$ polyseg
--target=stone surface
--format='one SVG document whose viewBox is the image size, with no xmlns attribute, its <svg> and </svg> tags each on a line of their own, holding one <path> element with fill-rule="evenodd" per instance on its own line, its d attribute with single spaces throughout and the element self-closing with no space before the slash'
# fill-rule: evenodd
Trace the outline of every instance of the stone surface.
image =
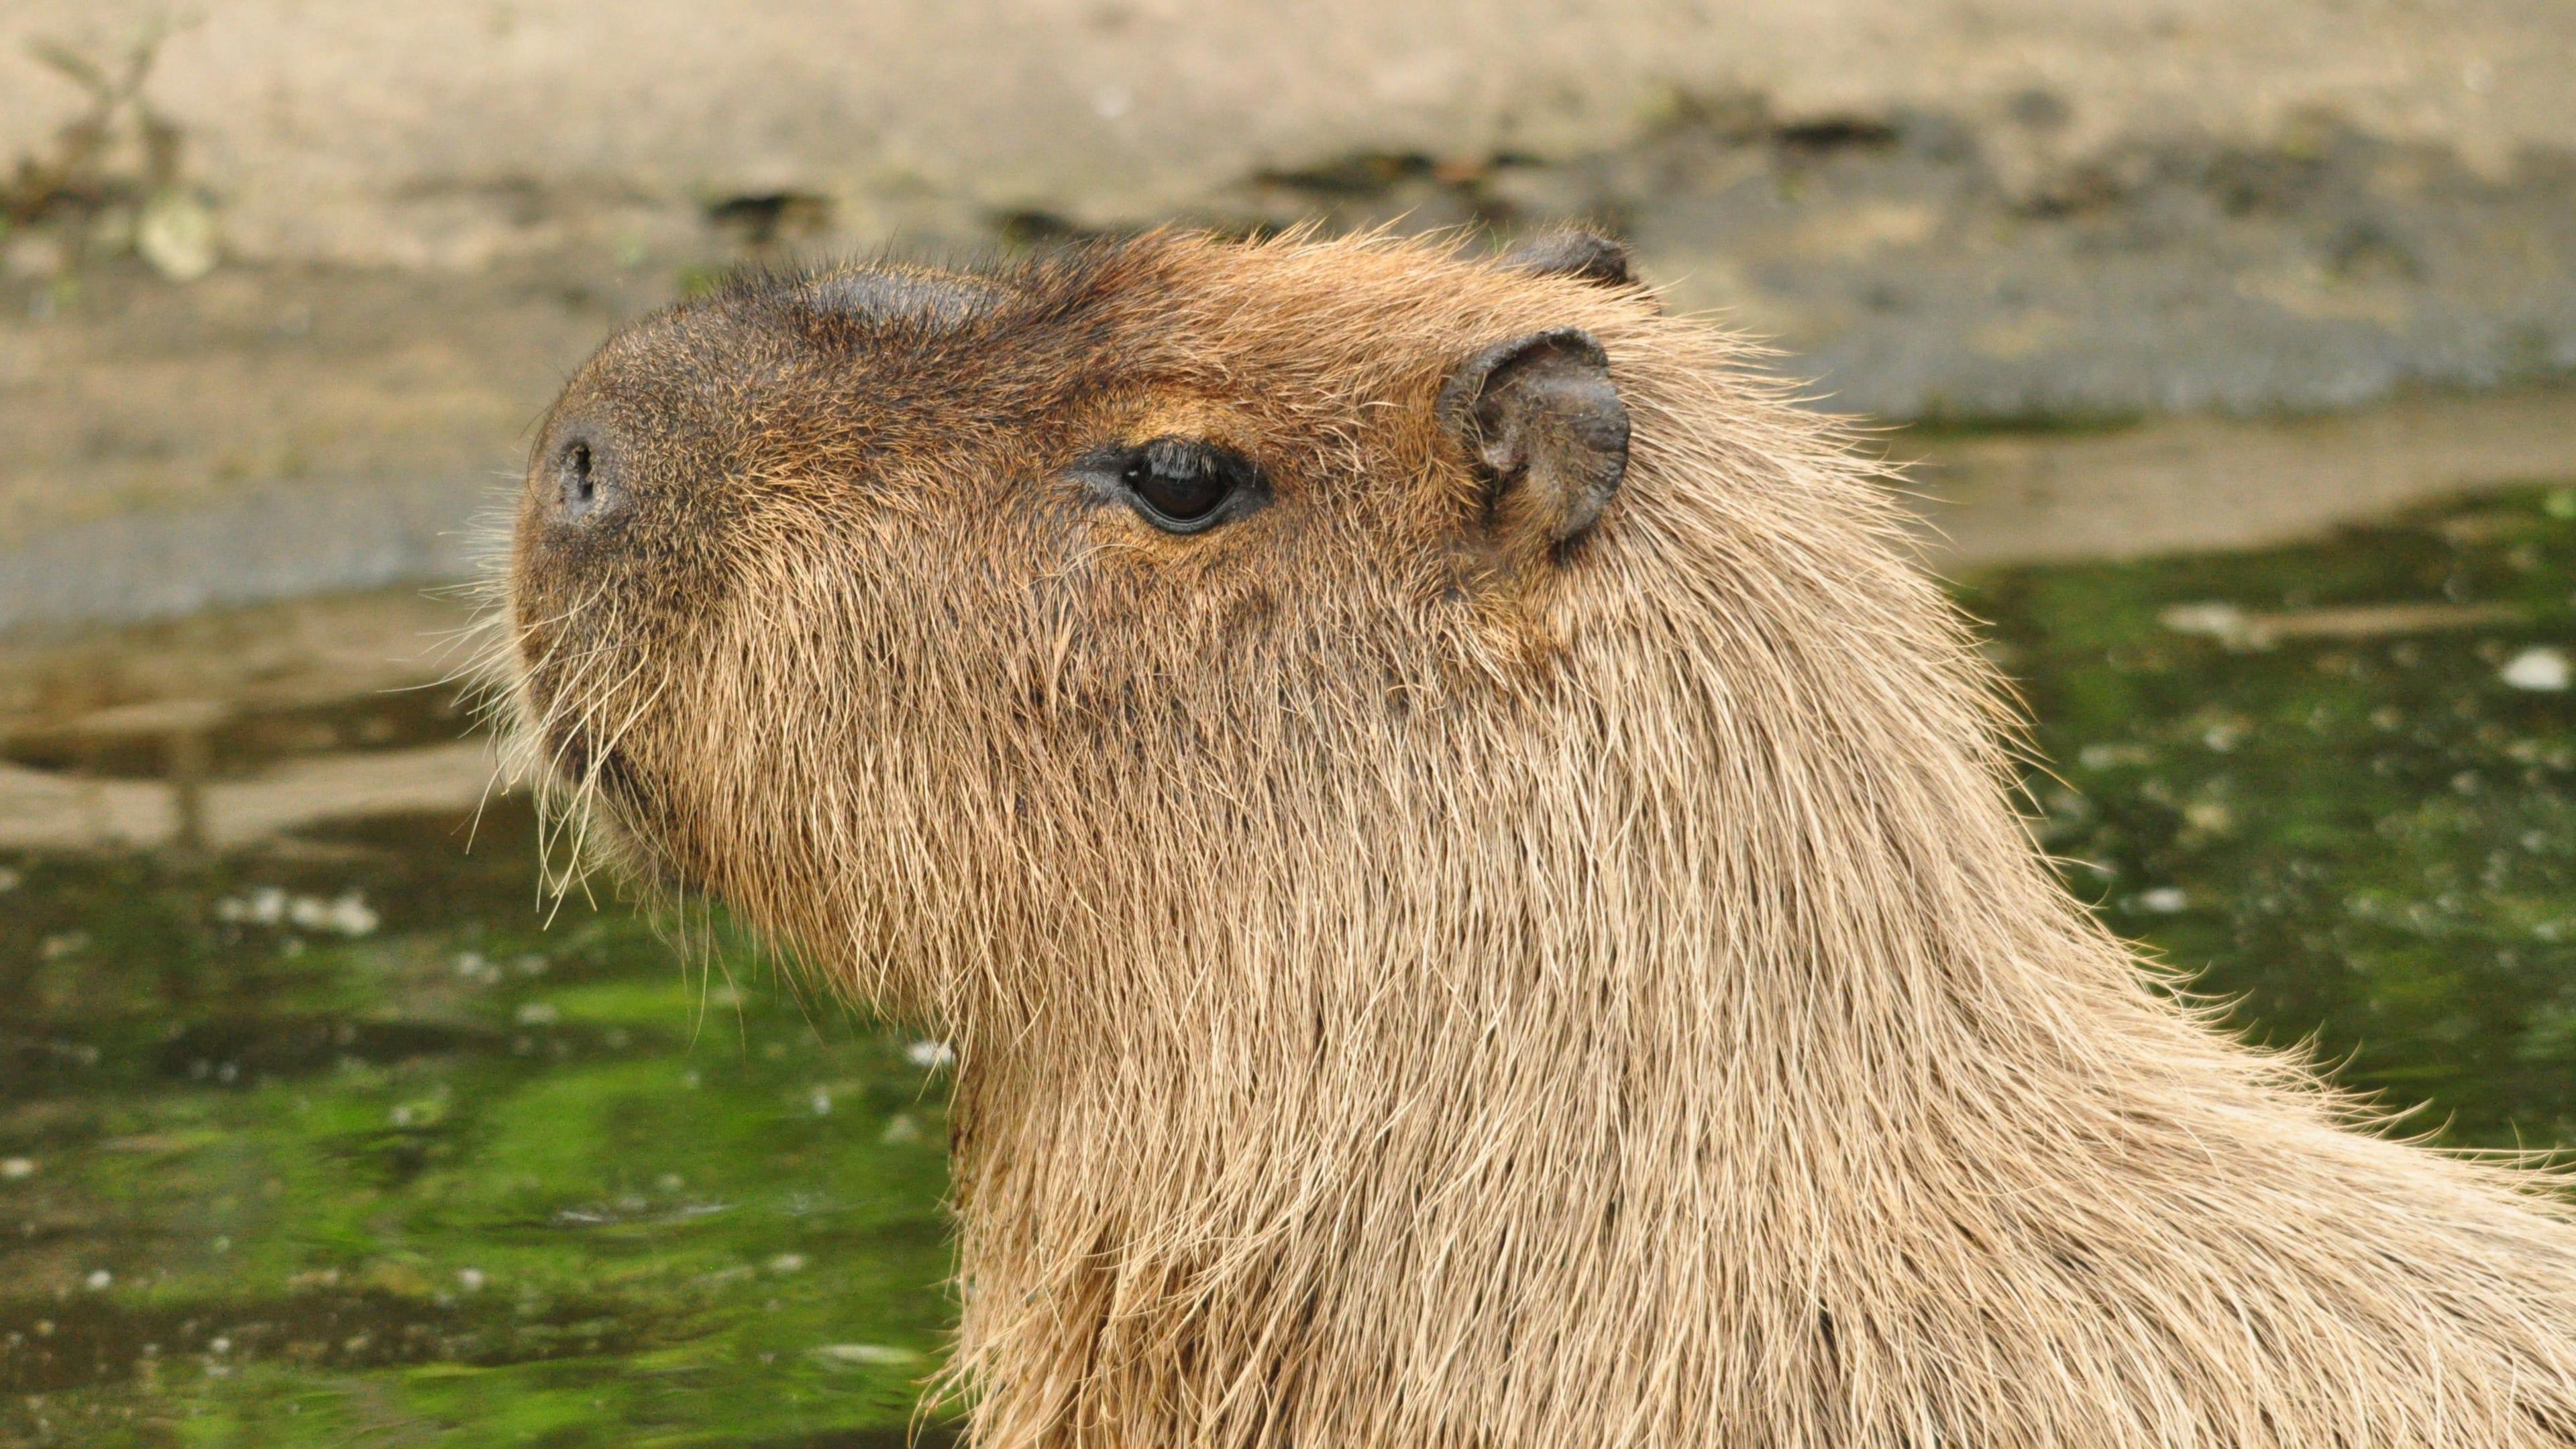
<svg viewBox="0 0 2576 1449">
<path fill-rule="evenodd" d="M 154 0 L 18 0 L 0 14 L 0 156 L 43 153 L 114 88 L 127 56 L 150 44 L 151 66 L 130 99 L 170 127 L 181 171 L 221 199 L 228 243 L 250 257 L 455 265 L 613 235 L 674 203 L 797 192 L 841 204 L 856 231 L 969 230 L 997 212 L 1038 211 L 1097 226 L 1192 209 L 1220 189 L 1262 172 L 1303 172 L 1363 152 L 1471 161 L 1506 154 L 1555 161 L 1617 147 L 1699 99 L 1757 95 L 1791 123 L 1823 126 L 1919 111 L 2018 124 L 2022 172 L 2169 132 L 2263 142 L 2296 117 L 2328 111 L 2369 133 L 2439 146 L 2497 174 L 2523 149 L 2576 137 L 2576 30 L 2563 0 L 2040 0 L 1318 0 L 1289 9 L 1237 0 L 797 0 L 717 9 L 680 0 L 498 0 L 417 6 L 358 0 L 239 0 L 198 8 Z"/>
<path fill-rule="evenodd" d="M 2119 559 L 2283 545 L 2450 495 L 2538 482 L 2576 483 L 2576 390 L 2552 388 L 2481 397 L 2410 398 L 2350 414 L 2296 418 L 2168 418 L 2089 434 L 2006 434 L 1895 441 L 1895 458 L 1909 462 L 1930 559 L 1941 569 L 2099 558 Z"/>
</svg>

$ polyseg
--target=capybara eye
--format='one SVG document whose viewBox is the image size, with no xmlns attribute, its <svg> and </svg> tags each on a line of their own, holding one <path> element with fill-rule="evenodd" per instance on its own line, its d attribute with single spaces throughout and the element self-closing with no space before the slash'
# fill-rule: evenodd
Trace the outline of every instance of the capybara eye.
<svg viewBox="0 0 2576 1449">
<path fill-rule="evenodd" d="M 1119 471 L 1119 481 L 1142 515 L 1158 527 L 1177 533 L 1193 533 L 1240 514 L 1258 492 L 1259 474 L 1250 462 L 1236 453 L 1196 440 L 1164 437 L 1144 445 L 1128 455 Z"/>
</svg>

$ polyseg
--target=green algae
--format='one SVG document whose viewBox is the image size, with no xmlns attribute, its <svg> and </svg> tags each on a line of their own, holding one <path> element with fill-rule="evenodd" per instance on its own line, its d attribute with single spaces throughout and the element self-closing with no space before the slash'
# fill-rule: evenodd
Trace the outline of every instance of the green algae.
<svg viewBox="0 0 2576 1449">
<path fill-rule="evenodd" d="M 670 944 L 630 911 L 569 904 L 550 930 L 531 900 L 532 841 L 492 819 L 468 856 L 458 822 L 413 820 L 192 869 L 144 860 L 18 860 L 0 936 L 0 1228 L 0 1443 L 110 1445 L 500 1444 L 741 1445 L 899 1442 L 948 1323 L 943 1081 L 907 1036 L 802 1001 L 739 945 L 725 948 L 736 977 L 683 970 Z"/>
</svg>

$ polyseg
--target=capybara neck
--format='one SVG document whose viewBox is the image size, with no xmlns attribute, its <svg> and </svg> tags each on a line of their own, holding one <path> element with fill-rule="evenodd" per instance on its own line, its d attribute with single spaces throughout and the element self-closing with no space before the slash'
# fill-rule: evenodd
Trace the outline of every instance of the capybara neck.
<svg viewBox="0 0 2576 1449">
<path fill-rule="evenodd" d="M 982 1446 L 2160 1446 L 2537 1446 L 2576 1443 L 2576 1234 L 2540 1179 L 2373 1136 L 2298 1064 L 2230 1041 L 2069 898 L 2016 814 L 2006 709 L 1952 607 L 1912 561 L 1883 484 L 1823 423 L 1749 376 L 1732 337 L 1658 312 L 1613 251 L 1570 243 L 1499 263 L 1388 241 L 1236 246 L 1169 236 L 995 278 L 769 283 L 611 343 L 550 421 L 522 530 L 514 607 L 531 738 L 566 753 L 641 865 L 723 895 L 858 993 L 952 1032 L 964 1322 L 956 1365 Z M 655 427 L 705 450 L 680 504 L 605 472 Z M 651 567 L 552 521 L 629 486 Z"/>
</svg>

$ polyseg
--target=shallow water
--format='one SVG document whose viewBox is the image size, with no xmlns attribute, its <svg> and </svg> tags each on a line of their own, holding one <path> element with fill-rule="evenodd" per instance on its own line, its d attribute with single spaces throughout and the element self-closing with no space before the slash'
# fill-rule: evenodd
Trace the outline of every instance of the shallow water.
<svg viewBox="0 0 2576 1449">
<path fill-rule="evenodd" d="M 2234 1018 L 2256 1038 L 2288 1046 L 2311 1040 L 2344 1084 L 2418 1112 L 2407 1125 L 2461 1145 L 2551 1147 L 2576 1143 L 2576 698 L 2567 689 L 2576 636 L 2576 490 L 2536 489 L 2299 549 L 2122 566 L 2062 567 L 2005 574 L 1967 592 L 2037 721 L 2036 745 L 2055 773 L 2032 773 L 2041 834 L 2071 884 L 2116 930 L 2147 940 L 2200 991 L 2235 999 Z"/>
<path fill-rule="evenodd" d="M 574 899 L 550 923 L 534 901 L 533 838 L 514 805 L 488 816 L 469 855 L 462 818 L 381 819 L 219 858 L 0 855 L 0 1445 L 847 1446 L 897 1444 L 951 1314 L 943 1218 L 944 1081 L 934 1047 L 794 995 L 755 956 L 729 949 L 730 974 L 697 972 L 630 911 Z M 2076 889 L 2271 1042 L 2316 1041 L 2347 1084 L 2430 1109 L 2413 1122 L 2460 1144 L 2576 1145 L 2576 734 L 2564 648 L 2576 642 L 2576 492 L 2537 490 L 2276 554 L 2007 572 L 1963 589 L 2037 716 L 2039 829 Z M 366 722 L 314 719 L 299 736 L 400 745 L 418 731 Z M 57 767 L 146 772 L 151 763 L 58 753 Z M 214 769 L 270 746 L 248 734 L 215 752 Z"/>
<path fill-rule="evenodd" d="M 628 912 L 569 902 L 549 929 L 533 903 L 530 834 L 510 809 L 488 818 L 470 856 L 458 820 L 387 820 L 216 863 L 17 859 L 0 936 L 0 1442 L 89 1445 L 588 1444 L 867 1445 L 897 1442 L 946 1320 L 942 1081 L 908 1039 L 795 1000 L 754 960 L 733 952 L 734 981 L 683 971 L 671 945 Z"/>
</svg>

